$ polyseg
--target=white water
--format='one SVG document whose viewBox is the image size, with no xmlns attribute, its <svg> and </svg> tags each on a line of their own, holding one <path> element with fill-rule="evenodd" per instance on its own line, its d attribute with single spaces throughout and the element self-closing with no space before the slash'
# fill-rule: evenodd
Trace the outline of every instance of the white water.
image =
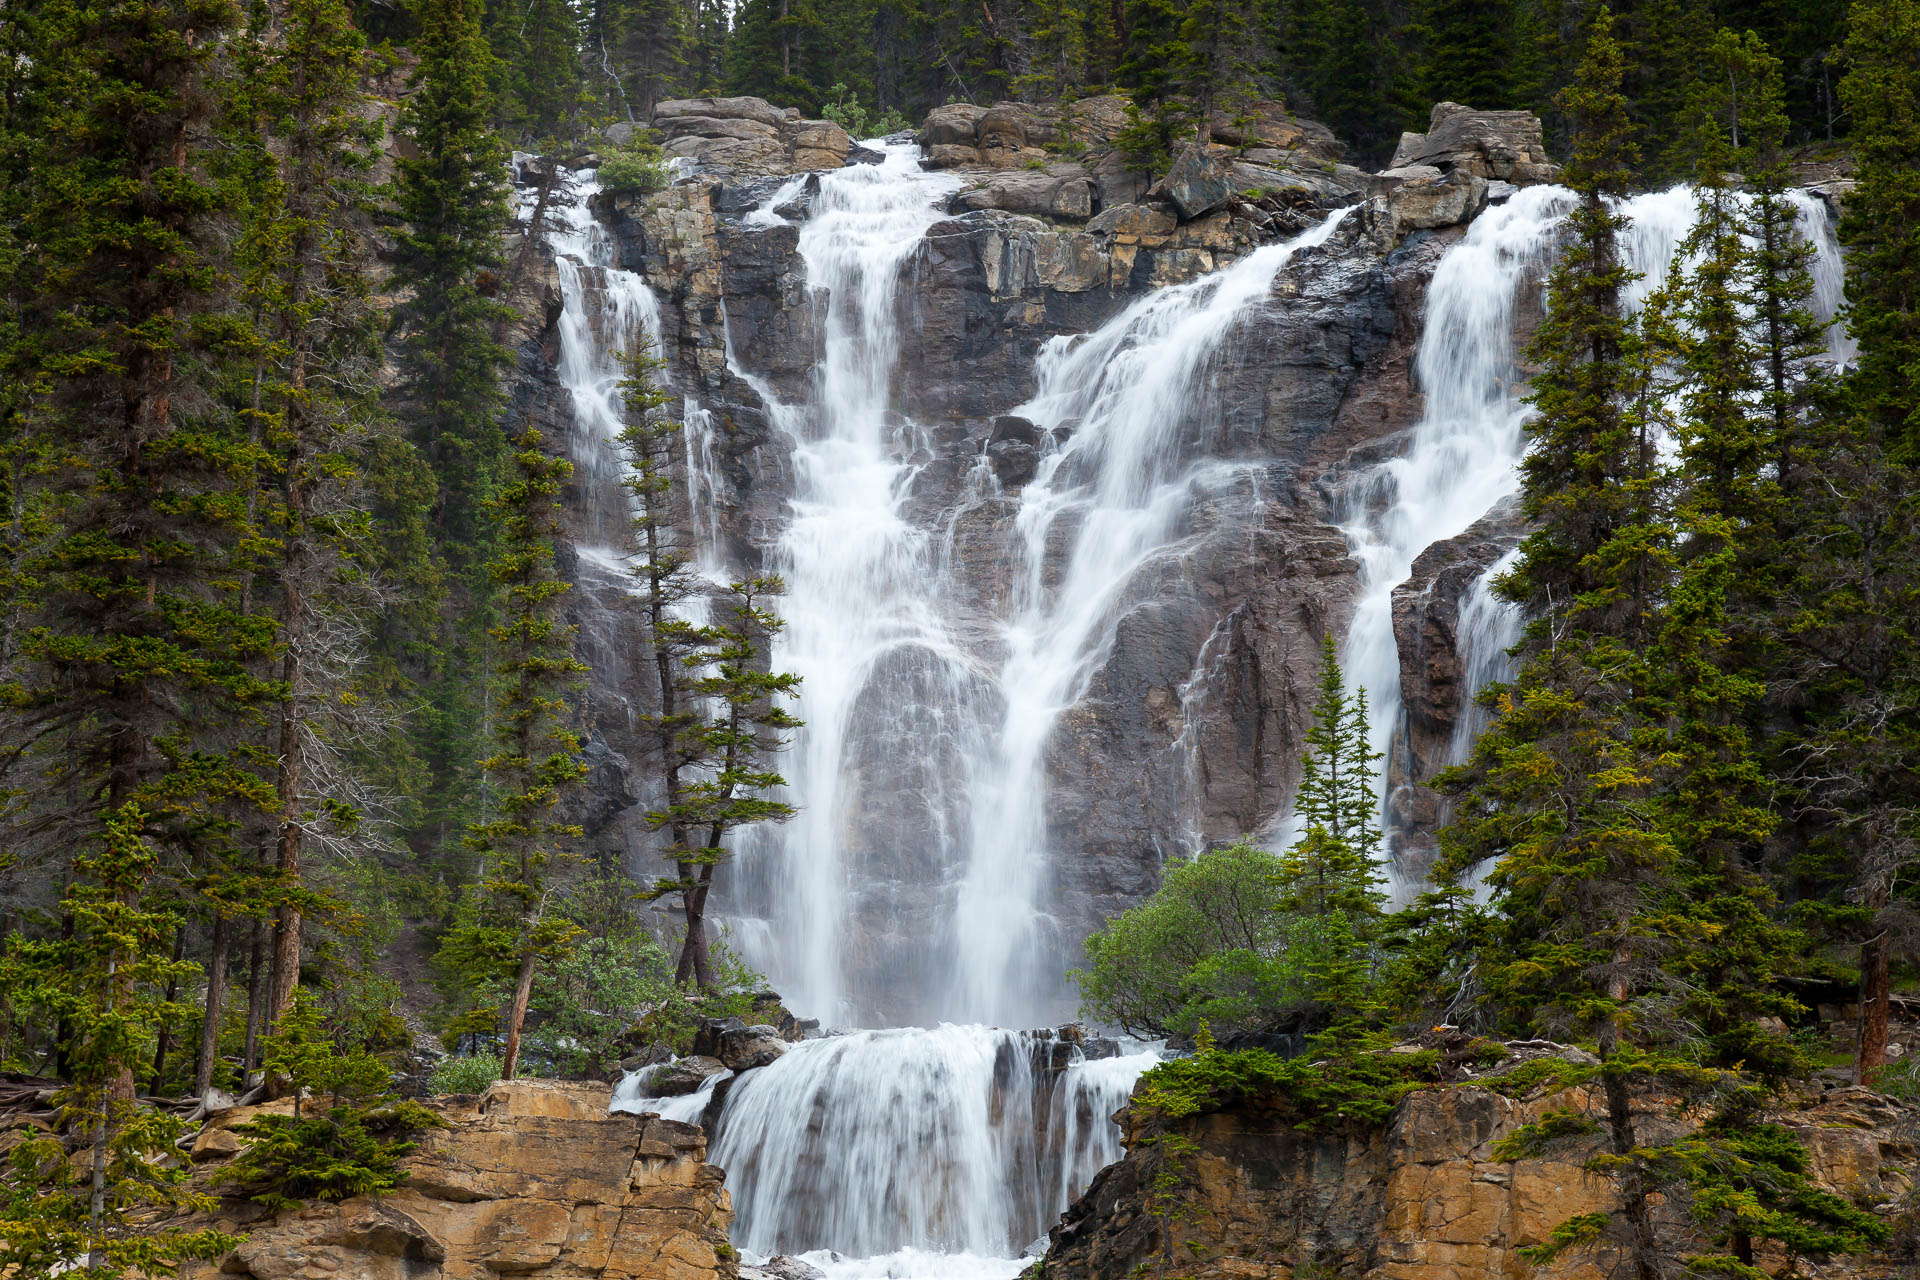
<svg viewBox="0 0 1920 1280">
<path fill-rule="evenodd" d="M 1014 512 L 1009 549 L 1018 570 L 995 636 L 956 621 L 948 545 L 909 512 L 910 487 L 928 452 L 922 430 L 898 412 L 901 279 L 955 181 L 919 171 L 913 148 L 893 145 L 884 163 L 824 174 L 798 241 L 816 303 L 821 357 L 806 391 L 789 402 L 725 353 L 791 446 L 791 516 L 770 560 L 790 584 L 776 663 L 803 676 L 804 729 L 784 764 L 802 814 L 744 851 L 744 949 L 803 1012 L 846 1023 L 926 1013 L 1034 1026 L 1064 1011 L 1062 940 L 1047 912 L 1046 744 L 1111 650 L 1115 626 L 1157 565 L 1187 552 L 1201 505 L 1236 521 L 1259 514 L 1258 465 L 1220 458 L 1215 377 L 1237 326 L 1256 321 L 1277 276 L 1297 253 L 1333 235 L 1339 215 L 1290 244 L 1269 247 L 1206 279 L 1153 293 L 1092 335 L 1049 342 L 1036 363 L 1037 394 L 1016 412 L 1055 434 Z M 1035 1072 L 1033 1037 L 980 1025 L 866 1031 L 798 1044 L 773 1065 L 672 1100 L 642 1097 L 638 1075 L 620 1085 L 614 1105 L 698 1123 L 724 1088 L 711 1153 L 735 1195 L 735 1242 L 750 1254 L 799 1253 L 838 1280 L 904 1277 L 1003 1280 L 1097 1169 L 1120 1155 L 1112 1114 L 1154 1056 L 1139 1054 Z M 1513 490 L 1524 432 L 1509 336 L 1521 283 L 1541 268 L 1566 194 L 1533 188 L 1483 216 L 1440 264 L 1416 369 L 1428 401 L 1404 455 L 1382 464 L 1349 490 L 1345 526 L 1362 566 L 1363 600 L 1347 642 L 1349 674 L 1375 696 L 1375 745 L 1389 747 L 1400 718 L 1390 594 L 1426 546 L 1460 532 Z M 563 254 L 562 371 L 588 442 L 609 441 L 618 423 L 616 350 L 659 329 L 653 298 L 636 276 L 611 269 L 611 250 L 582 208 L 554 237 Z M 1502 675 L 1516 616 L 1488 590 L 1489 574 L 1463 600 L 1460 625 L 1467 693 Z M 718 573 L 723 555 L 712 415 L 686 401 L 689 522 Z M 1628 252 L 1654 287 L 1692 211 L 1684 192 L 1636 200 Z M 876 796 L 916 813 L 914 848 L 866 848 Z M 773 229 L 804 180 L 790 180 L 743 220 L 746 228 Z M 1211 638 L 1181 701 L 1205 698 Z"/>
<path fill-rule="evenodd" d="M 589 495 L 583 541 L 611 561 L 629 537 L 630 513 L 620 480 L 623 468 L 617 439 L 625 421 L 620 383 L 625 375 L 624 358 L 638 347 L 657 345 L 661 331 L 659 303 L 643 278 L 616 265 L 616 246 L 587 206 L 598 186 L 589 172 L 574 178 L 572 201 L 549 207 L 548 241 L 554 253 L 562 301 L 557 372 L 570 397 L 576 428 L 572 435 L 572 457 L 579 482 Z"/>
<path fill-rule="evenodd" d="M 727 1171 L 737 1213 L 735 1245 L 765 1255 L 829 1249 L 880 1275 L 899 1265 L 949 1276 L 981 1269 L 995 1274 L 1041 1235 L 1098 1170 L 1120 1156 L 1119 1132 L 1109 1119 L 1155 1056 L 1150 1051 L 1036 1071 L 1035 1055 L 1060 1048 L 1031 1034 L 944 1024 L 936 1028 L 866 1031 L 799 1043 L 771 1065 L 745 1074 L 732 1084 L 712 1140 L 710 1159 Z M 650 1100 L 641 1094 L 637 1072 L 619 1087 L 615 1110 L 651 1111 L 693 1123 L 706 1108 L 718 1079 L 688 1097 Z"/>
</svg>

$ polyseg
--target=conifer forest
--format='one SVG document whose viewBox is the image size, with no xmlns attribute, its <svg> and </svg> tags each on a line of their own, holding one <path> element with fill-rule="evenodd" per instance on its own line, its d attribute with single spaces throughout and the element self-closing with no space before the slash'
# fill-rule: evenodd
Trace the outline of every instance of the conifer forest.
<svg viewBox="0 0 1920 1280">
<path fill-rule="evenodd" d="M 1920 1273 L 1920 0 L 4 0 L 0 28 L 0 1277 L 649 1277 L 655 1280 L 1884 1277 Z M 1438 1220 L 1448 1173 L 1480 1198 Z M 582 1191 L 611 1141 L 610 1193 Z"/>
</svg>

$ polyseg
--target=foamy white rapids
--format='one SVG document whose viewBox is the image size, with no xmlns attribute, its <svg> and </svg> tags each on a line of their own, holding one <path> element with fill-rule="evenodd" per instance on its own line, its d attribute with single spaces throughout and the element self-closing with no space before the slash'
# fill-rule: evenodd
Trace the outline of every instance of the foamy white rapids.
<svg viewBox="0 0 1920 1280">
<path fill-rule="evenodd" d="M 931 1274 L 935 1256 L 967 1270 L 970 1258 L 993 1273 L 1039 1238 L 1097 1171 L 1120 1156 L 1119 1131 L 1110 1119 L 1156 1056 L 1149 1051 L 1089 1062 L 1078 1058 L 1058 1071 L 1044 1070 L 1047 1055 L 1061 1047 L 1026 1033 L 944 1024 L 938 1028 L 865 1031 L 795 1044 L 779 1060 L 732 1081 L 715 1124 L 709 1158 L 726 1172 L 737 1215 L 734 1243 L 765 1255 L 823 1250 L 868 1261 L 857 1274 Z M 687 1098 L 650 1099 L 642 1095 L 637 1073 L 619 1086 L 613 1108 L 696 1122 L 708 1108 L 717 1080 Z M 888 1271 L 890 1257 L 909 1266 L 908 1272 Z"/>
</svg>

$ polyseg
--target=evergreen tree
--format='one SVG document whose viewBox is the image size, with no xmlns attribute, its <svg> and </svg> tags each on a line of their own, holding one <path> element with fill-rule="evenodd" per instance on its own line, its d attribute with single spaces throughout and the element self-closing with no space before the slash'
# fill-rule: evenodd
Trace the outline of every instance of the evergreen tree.
<svg viewBox="0 0 1920 1280">
<path fill-rule="evenodd" d="M 1382 914 L 1386 898 L 1380 886 L 1381 833 L 1378 826 L 1377 763 L 1381 757 L 1370 748 L 1370 727 L 1365 690 L 1348 693 L 1331 634 L 1323 635 L 1318 690 L 1294 806 L 1303 834 L 1282 859 L 1289 881 L 1288 906 L 1312 917 L 1340 913 L 1361 937 L 1369 932 L 1368 921 Z"/>
<path fill-rule="evenodd" d="M 1850 117 L 1859 184 L 1847 197 L 1840 235 L 1849 253 L 1847 324 L 1860 347 L 1859 370 L 1847 383 L 1849 402 L 1897 461 L 1920 467 L 1920 326 L 1913 321 L 1920 303 L 1920 196 L 1913 179 L 1920 163 L 1920 6 L 1914 0 L 1855 0 L 1846 37 L 1850 67 L 1839 91 Z"/>
<path fill-rule="evenodd" d="M 434 487 L 427 530 L 433 554 L 446 560 L 446 594 L 430 603 L 440 616 L 420 619 L 431 630 L 395 638 L 411 644 L 406 681 L 420 686 L 427 705 L 416 712 L 426 782 L 417 838 L 444 851 L 471 815 L 472 762 L 484 752 L 472 671 L 484 669 L 487 537 L 484 503 L 503 466 L 500 377 L 508 356 L 495 331 L 509 313 L 501 301 L 502 234 L 508 222 L 506 153 L 490 122 L 495 104 L 487 79 L 492 62 L 479 22 L 478 0 L 424 0 L 415 50 L 419 58 L 400 123 L 415 152 L 396 166 L 396 206 L 404 225 L 397 236 L 395 282 L 406 293 L 396 312 L 403 378 L 393 405 L 432 472 Z M 404 458 L 388 458 L 387 493 L 411 505 L 415 480 Z M 422 574 L 422 585 L 437 584 L 440 574 Z"/>
<path fill-rule="evenodd" d="M 377 315 L 363 268 L 367 247 L 358 225 L 372 202 L 369 181 L 380 131 L 368 118 L 359 85 L 365 48 L 344 0 L 289 0 L 274 39 L 250 41 L 242 50 L 242 76 L 227 112 L 251 165 L 246 226 L 235 247 L 241 302 L 253 319 L 252 356 L 233 395 L 262 454 L 261 487 L 251 499 L 259 551 L 249 570 L 247 591 L 270 598 L 279 631 L 279 704 L 271 742 L 276 797 L 273 842 L 276 891 L 268 1027 L 288 1007 L 300 977 L 303 907 L 315 901 L 303 882 L 303 847 L 321 800 L 309 767 L 314 737 L 342 701 L 343 681 L 328 673 L 351 667 L 361 647 L 351 598 L 365 590 L 365 566 L 355 562 L 354 546 L 367 532 L 357 509 L 357 455 L 376 409 Z M 353 796 L 334 794 L 329 818 L 337 827 L 357 821 Z M 226 900 L 213 903 L 219 952 L 236 879 L 228 878 Z M 221 992 L 209 981 L 205 1021 L 218 1024 Z"/>
<path fill-rule="evenodd" d="M 724 597 L 706 603 L 711 621 L 696 624 L 687 617 L 705 592 L 678 531 L 679 510 L 673 479 L 681 424 L 667 414 L 672 397 L 661 382 L 662 360 L 644 349 L 630 357 L 630 374 L 623 386 L 628 419 L 621 439 L 629 466 L 627 485 L 634 497 L 635 573 L 651 641 L 659 705 L 647 722 L 661 781 L 659 805 L 647 814 L 648 825 L 667 839 L 661 854 L 673 864 L 674 876 L 656 882 L 654 894 L 678 893 L 683 907 L 687 930 L 676 968 L 677 979 L 709 990 L 714 985 L 704 921 L 714 870 L 727 858 L 726 832 L 745 824 L 785 821 L 794 808 L 767 795 L 785 784 L 767 761 L 799 723 L 779 704 L 796 690 L 799 677 L 767 668 L 766 645 L 782 624 L 765 601 L 782 590 L 778 578 L 758 576 L 735 582 Z"/>
<path fill-rule="evenodd" d="M 567 790 L 585 776 L 566 695 L 587 668 L 572 655 L 573 628 L 562 621 L 559 600 L 571 588 L 554 570 L 554 550 L 560 536 L 558 497 L 573 465 L 545 452 L 543 434 L 529 424 L 514 441 L 514 478 L 502 487 L 490 505 L 499 527 L 491 573 L 502 597 L 500 621 L 490 630 L 499 654 L 495 753 L 483 762 L 499 815 L 475 824 L 469 843 L 483 858 L 481 886 L 492 900 L 475 921 L 453 932 L 446 945 L 449 957 L 472 965 L 490 959 L 512 975 L 512 997 L 506 1016 L 501 1078 L 515 1078 L 523 1030 L 537 964 L 561 953 L 579 931 L 555 909 L 556 890 L 567 868 L 579 859 L 574 847 L 582 833 L 579 825 L 554 816 Z"/>
</svg>

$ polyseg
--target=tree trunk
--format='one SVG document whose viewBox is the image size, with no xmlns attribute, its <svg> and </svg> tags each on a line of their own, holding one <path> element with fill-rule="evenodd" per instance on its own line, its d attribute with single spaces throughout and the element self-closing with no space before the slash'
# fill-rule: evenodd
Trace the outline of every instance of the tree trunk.
<svg viewBox="0 0 1920 1280">
<path fill-rule="evenodd" d="M 535 965 L 535 955 L 529 947 L 522 955 L 513 1000 L 509 1013 L 506 1044 L 502 1067 L 502 1080 L 515 1080 L 521 1045 L 522 1029 L 528 1007 Z"/>
<path fill-rule="evenodd" d="M 304 556 L 292 551 L 284 584 L 286 652 L 281 676 L 288 692 L 282 709 L 279 743 L 278 797 L 280 826 L 277 845 L 276 870 L 283 891 L 295 888 L 300 881 L 304 834 L 299 809 L 304 779 L 304 741 L 300 703 L 304 695 L 306 623 L 303 588 Z M 301 912 L 293 903 L 282 903 L 277 910 L 274 943 L 271 1024 L 276 1025 L 287 1009 L 298 985 L 301 953 Z M 304 513 L 295 499 L 292 520 L 304 523 Z M 300 493 L 300 486 L 289 484 L 290 500 Z"/>
<path fill-rule="evenodd" d="M 248 1074 L 258 1068 L 260 1061 L 259 1051 L 264 1019 L 262 980 L 265 963 L 265 922 L 257 916 L 253 922 L 250 950 L 248 985 L 247 991 L 248 1009 L 242 1067 L 242 1081 L 243 1087 Z"/>
<path fill-rule="evenodd" d="M 1887 1063 L 1888 1019 L 1890 996 L 1890 950 L 1888 936 L 1883 932 L 1862 945 L 1855 1080 L 1856 1084 L 1870 1084 L 1873 1075 Z"/>
<path fill-rule="evenodd" d="M 195 1070 L 194 1089 L 195 1095 L 204 1098 L 211 1085 L 218 1052 L 218 1038 L 224 1001 L 229 944 L 228 939 L 229 920 L 224 913 L 216 913 L 213 924 L 208 967 L 207 988 Z"/>
<path fill-rule="evenodd" d="M 157 1034 L 155 1055 L 151 1073 L 149 1091 L 152 1096 L 159 1096 L 168 1054 L 171 1048 L 172 1032 L 170 1026 L 163 1025 Z M 187 937 L 187 931 L 184 923 L 177 927 L 172 959 L 176 966 L 184 959 Z M 179 995 L 178 976 L 171 976 L 168 981 L 164 999 L 167 1004 L 172 1004 Z"/>
</svg>

